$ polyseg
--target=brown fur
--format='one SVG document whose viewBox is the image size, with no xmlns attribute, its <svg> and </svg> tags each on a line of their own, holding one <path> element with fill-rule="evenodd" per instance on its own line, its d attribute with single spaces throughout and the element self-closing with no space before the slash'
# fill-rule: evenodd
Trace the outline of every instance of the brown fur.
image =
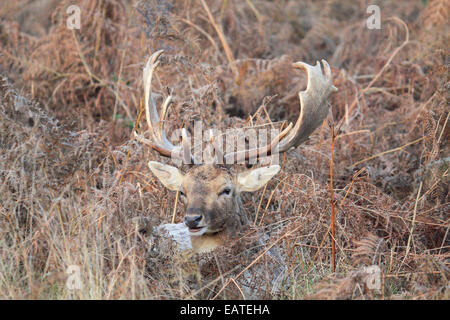
<svg viewBox="0 0 450 320">
<path fill-rule="evenodd" d="M 189 230 L 192 244 L 196 252 L 202 252 L 209 251 L 224 243 L 225 239 L 230 240 L 236 237 L 249 222 L 243 209 L 240 196 L 240 192 L 253 192 L 265 185 L 281 169 L 278 164 L 237 173 L 231 167 L 208 164 L 192 166 L 185 175 L 177 168 L 150 160 L 149 167 L 165 186 L 171 190 L 180 192 L 180 197 L 186 206 L 185 215 L 185 223 Z"/>
<path fill-rule="evenodd" d="M 198 251 L 211 250 L 223 243 L 225 238 L 230 237 L 234 237 L 248 221 L 242 208 L 239 190 L 236 186 L 236 176 L 226 168 L 214 165 L 200 165 L 192 168 L 185 176 L 183 180 L 182 189 L 185 195 L 181 197 L 186 206 L 185 215 L 202 215 L 202 223 L 208 226 L 209 232 L 200 236 L 195 236 L 191 235 L 191 239 L 194 250 Z M 231 187 L 231 192 L 229 196 L 225 195 L 219 196 L 219 193 L 226 187 Z"/>
</svg>

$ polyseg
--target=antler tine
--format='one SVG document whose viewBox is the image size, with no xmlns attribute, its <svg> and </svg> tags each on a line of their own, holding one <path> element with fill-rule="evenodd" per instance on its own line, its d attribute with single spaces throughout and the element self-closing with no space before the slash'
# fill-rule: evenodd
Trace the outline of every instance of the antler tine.
<svg viewBox="0 0 450 320">
<path fill-rule="evenodd" d="M 255 150 L 247 150 L 230 153 L 225 155 L 225 159 L 232 159 L 237 161 L 258 159 L 262 156 L 269 156 L 275 153 L 280 153 L 288 151 L 291 147 L 296 147 L 305 141 L 309 136 L 322 122 L 327 117 L 329 110 L 327 102 L 328 97 L 332 92 L 337 91 L 336 87 L 332 85 L 332 79 L 330 66 L 325 60 L 322 60 L 324 71 L 318 61 L 314 67 L 301 61 L 293 64 L 293 68 L 303 69 L 307 72 L 308 82 L 306 90 L 299 92 L 300 104 L 300 114 L 295 126 L 291 123 L 276 137 L 272 140 L 270 144 Z"/>
<path fill-rule="evenodd" d="M 190 151 L 190 146 L 185 128 L 182 129 L 182 146 L 175 146 L 168 140 L 164 130 L 164 122 L 166 118 L 168 108 L 172 100 L 172 94 L 168 96 L 163 103 L 161 109 L 161 118 L 157 111 L 156 104 L 152 96 L 151 85 L 153 74 L 160 62 L 158 59 L 163 52 L 163 50 L 159 50 L 150 56 L 143 71 L 144 93 L 144 104 L 146 119 L 151 136 L 151 140 L 145 138 L 135 132 L 134 133 L 135 138 L 139 141 L 150 146 L 150 147 L 158 152 L 163 156 L 181 159 L 188 163 L 193 159 L 192 155 Z"/>
</svg>

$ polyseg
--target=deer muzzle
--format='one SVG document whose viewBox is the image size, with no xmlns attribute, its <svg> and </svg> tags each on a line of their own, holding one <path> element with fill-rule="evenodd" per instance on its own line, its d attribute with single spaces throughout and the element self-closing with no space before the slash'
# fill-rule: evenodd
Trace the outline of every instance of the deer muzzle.
<svg viewBox="0 0 450 320">
<path fill-rule="evenodd" d="M 187 214 L 185 217 L 184 221 L 185 225 L 189 228 L 189 232 L 193 235 L 199 235 L 203 234 L 206 230 L 206 226 L 202 225 L 201 223 L 203 219 L 203 216 L 198 214 Z"/>
</svg>

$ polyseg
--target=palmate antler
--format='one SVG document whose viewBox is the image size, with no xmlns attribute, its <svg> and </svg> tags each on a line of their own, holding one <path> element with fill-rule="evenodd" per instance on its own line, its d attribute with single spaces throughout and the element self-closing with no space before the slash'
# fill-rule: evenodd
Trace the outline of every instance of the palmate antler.
<svg viewBox="0 0 450 320">
<path fill-rule="evenodd" d="M 188 140 L 186 129 L 184 127 L 181 132 L 182 136 L 182 142 L 181 146 L 175 146 L 168 140 L 164 130 L 164 124 L 167 114 L 167 110 L 171 102 L 172 96 L 170 95 L 166 98 L 162 105 L 161 115 L 159 115 L 156 108 L 156 104 L 152 96 L 151 88 L 151 84 L 154 70 L 158 67 L 159 63 L 158 58 L 163 52 L 163 50 L 159 50 L 150 56 L 143 71 L 143 78 L 145 95 L 144 104 L 146 119 L 151 136 L 151 140 L 147 139 L 140 135 L 134 132 L 134 136 L 138 141 L 148 145 L 163 156 L 184 160 L 185 163 L 191 163 L 193 159 L 190 149 L 190 144 Z"/>
<path fill-rule="evenodd" d="M 294 63 L 293 67 L 299 69 L 303 69 L 307 72 L 308 82 L 306 90 L 299 92 L 300 104 L 300 114 L 294 127 L 292 123 L 273 139 L 269 145 L 253 150 L 249 150 L 239 151 L 224 155 L 225 162 L 230 161 L 230 158 L 238 162 L 244 160 L 252 160 L 278 153 L 283 153 L 294 147 L 298 146 L 306 140 L 309 136 L 323 121 L 327 117 L 329 110 L 327 99 L 331 93 L 337 91 L 336 87 L 332 85 L 331 69 L 326 61 L 322 60 L 324 71 L 322 73 L 322 67 L 318 61 L 314 67 L 301 61 Z"/>
<path fill-rule="evenodd" d="M 338 89 L 332 85 L 331 71 L 327 62 L 322 60 L 323 70 L 319 62 L 314 66 L 301 62 L 293 63 L 294 68 L 303 69 L 307 72 L 308 82 L 306 90 L 299 93 L 300 103 L 300 114 L 295 126 L 291 123 L 276 137 L 268 145 L 255 149 L 251 149 L 223 154 L 220 150 L 216 150 L 216 155 L 221 157 L 218 162 L 228 164 L 254 160 L 263 157 L 285 152 L 303 143 L 309 136 L 323 121 L 327 117 L 329 110 L 327 100 L 330 94 Z M 136 140 L 148 145 L 163 156 L 181 159 L 186 163 L 194 162 L 185 128 L 182 129 L 182 142 L 180 146 L 174 146 L 167 138 L 163 126 L 167 113 L 167 109 L 171 101 L 171 94 L 167 97 L 162 106 L 161 118 L 158 114 L 155 103 L 151 94 L 151 82 L 154 71 L 159 63 L 158 59 L 163 51 L 161 50 L 151 55 L 144 70 L 145 108 L 147 121 L 151 137 L 151 141 L 135 133 Z"/>
</svg>

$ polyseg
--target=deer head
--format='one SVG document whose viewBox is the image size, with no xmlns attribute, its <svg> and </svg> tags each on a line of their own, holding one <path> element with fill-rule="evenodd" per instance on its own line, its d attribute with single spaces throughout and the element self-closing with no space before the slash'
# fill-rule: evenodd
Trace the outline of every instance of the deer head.
<svg viewBox="0 0 450 320">
<path fill-rule="evenodd" d="M 151 170 L 164 186 L 171 190 L 179 192 L 182 200 L 186 206 L 184 222 L 189 229 L 194 250 L 199 251 L 207 251 L 223 243 L 228 236 L 232 236 L 244 226 L 248 221 L 242 209 L 240 197 L 240 192 L 252 192 L 261 188 L 275 175 L 279 172 L 281 166 L 275 165 L 248 170 L 236 173 L 232 167 L 215 164 L 196 164 L 185 174 L 175 167 L 150 160 L 148 164 Z M 301 62 L 294 63 L 292 67 L 306 70 L 308 77 L 308 82 L 306 90 L 299 93 L 300 101 L 300 115 L 295 125 L 291 124 L 265 146 L 253 149 L 241 150 L 225 154 L 218 150 L 215 155 L 221 158 L 220 163 L 237 163 L 243 160 L 254 160 L 266 156 L 285 152 L 300 145 L 321 124 L 328 114 L 329 108 L 327 102 L 328 97 L 332 92 L 337 90 L 332 84 L 330 67 L 326 61 L 322 60 L 324 73 L 319 62 L 314 66 Z M 151 55 L 144 69 L 143 77 L 145 93 L 145 112 L 150 135 L 150 139 L 135 133 L 135 138 L 158 152 L 160 155 L 182 160 L 186 163 L 196 162 L 191 152 L 190 145 L 185 127 L 181 130 L 182 142 L 177 147 L 168 140 L 164 130 L 164 124 L 172 97 L 169 95 L 162 104 L 161 113 L 157 111 L 155 102 L 152 97 L 151 84 L 153 73 L 159 63 L 158 59 L 162 50 Z"/>
</svg>

